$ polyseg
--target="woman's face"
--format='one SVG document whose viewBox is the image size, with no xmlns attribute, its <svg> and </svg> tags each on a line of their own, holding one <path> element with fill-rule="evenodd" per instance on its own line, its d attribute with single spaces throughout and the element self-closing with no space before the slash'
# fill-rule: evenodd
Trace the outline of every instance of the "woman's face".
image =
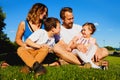
<svg viewBox="0 0 120 80">
<path fill-rule="evenodd" d="M 47 8 L 45 8 L 44 12 L 41 13 L 40 18 L 42 20 L 47 17 Z"/>
</svg>

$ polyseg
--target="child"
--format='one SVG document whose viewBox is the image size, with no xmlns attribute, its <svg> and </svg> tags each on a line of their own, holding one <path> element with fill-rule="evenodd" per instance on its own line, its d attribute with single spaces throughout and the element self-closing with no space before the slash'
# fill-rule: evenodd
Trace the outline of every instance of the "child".
<svg viewBox="0 0 120 80">
<path fill-rule="evenodd" d="M 91 37 L 94 32 L 95 32 L 96 28 L 94 24 L 92 23 L 85 23 L 82 27 L 82 29 L 80 33 L 76 36 L 74 37 L 72 41 L 70 41 L 70 42 L 67 49 L 68 51 L 72 51 L 72 52 L 77 54 L 84 63 L 90 63 L 92 68 L 98 68 L 99 70 L 100 67 L 93 63 L 92 58 L 93 58 L 95 53 L 97 49 L 97 46 L 95 45 L 96 43 L 96 39 Z M 82 47 L 86 47 L 87 48 L 84 48 L 88 50 L 86 52 L 80 51 L 78 50 L 77 45 L 79 45 L 79 43 Z"/>
<path fill-rule="evenodd" d="M 34 70 L 35 74 L 35 76 L 38 76 L 44 73 L 46 71 L 44 70 L 43 72 L 42 67 L 44 66 L 41 66 L 41 64 L 42 62 L 49 52 L 52 52 L 52 47 L 54 46 L 55 42 L 54 36 L 55 34 L 59 34 L 60 30 L 60 22 L 57 18 L 49 17 L 51 18 L 47 18 L 44 23 L 45 27 L 45 30 L 41 29 L 40 29 L 36 31 L 28 37 L 29 38 L 25 41 L 27 45 L 27 47 L 25 48 L 23 47 L 18 49 L 18 54 L 22 59 L 25 63 L 25 64 Z"/>
</svg>

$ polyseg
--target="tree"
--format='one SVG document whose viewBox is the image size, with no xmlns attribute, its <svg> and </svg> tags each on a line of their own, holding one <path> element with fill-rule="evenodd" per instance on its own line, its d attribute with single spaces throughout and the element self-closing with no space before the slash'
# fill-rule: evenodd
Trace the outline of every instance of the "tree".
<svg viewBox="0 0 120 80">
<path fill-rule="evenodd" d="M 111 51 L 115 50 L 116 49 L 110 46 L 109 46 L 104 47 Z"/>
<path fill-rule="evenodd" d="M 2 32 L 3 28 L 5 28 L 6 23 L 5 25 L 4 20 L 6 18 L 6 14 L 4 13 L 3 12 L 1 6 L 0 8 L 0 32 Z"/>
<path fill-rule="evenodd" d="M 5 30 L 5 25 L 7 24 L 4 23 L 5 17 L 6 19 L 6 15 L 7 14 L 3 13 L 1 6 L 0 9 L 0 54 L 5 53 L 10 53 L 11 51 L 11 53 L 16 51 L 16 46 L 14 42 L 13 44 L 7 36 L 8 35 L 4 33 L 3 30 L 4 28 Z"/>
</svg>

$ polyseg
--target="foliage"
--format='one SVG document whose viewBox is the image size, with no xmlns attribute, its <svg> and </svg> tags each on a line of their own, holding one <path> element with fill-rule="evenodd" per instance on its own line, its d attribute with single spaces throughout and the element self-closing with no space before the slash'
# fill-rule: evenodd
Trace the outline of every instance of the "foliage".
<svg viewBox="0 0 120 80">
<path fill-rule="evenodd" d="M 109 60 L 110 66 L 109 65 L 109 70 L 105 70 L 104 72 L 104 70 L 90 69 L 86 69 L 80 68 L 76 65 L 65 65 L 58 67 L 46 67 L 48 71 L 47 74 L 43 75 L 42 74 L 39 78 L 38 76 L 38 79 L 34 79 L 34 75 L 33 77 L 34 73 L 33 72 L 29 74 L 23 74 L 19 72 L 19 69 L 22 67 L 18 66 L 11 66 L 7 68 L 3 69 L 0 70 L 1 72 L 0 71 L 1 79 L 4 80 L 119 80 L 120 78 L 120 59 L 119 57 L 109 56 L 105 59 L 108 60 Z"/>
<path fill-rule="evenodd" d="M 4 53 L 8 53 L 15 52 L 17 48 L 16 44 L 10 41 L 10 39 L 6 36 L 8 35 L 3 32 L 3 29 L 5 29 L 5 25 L 7 24 L 4 23 L 5 17 L 6 19 L 6 15 L 7 14 L 3 13 L 1 6 L 0 8 L 0 45 L 3 45 L 1 46 L 0 47 L 0 54 Z"/>
<path fill-rule="evenodd" d="M 110 51 L 114 51 L 116 49 L 110 46 L 105 46 L 105 48 L 106 48 Z"/>
<path fill-rule="evenodd" d="M 5 25 L 4 20 L 6 18 L 6 14 L 4 13 L 3 12 L 1 6 L 0 8 L 0 33 L 2 32 L 3 28 L 5 28 L 6 23 Z"/>
</svg>

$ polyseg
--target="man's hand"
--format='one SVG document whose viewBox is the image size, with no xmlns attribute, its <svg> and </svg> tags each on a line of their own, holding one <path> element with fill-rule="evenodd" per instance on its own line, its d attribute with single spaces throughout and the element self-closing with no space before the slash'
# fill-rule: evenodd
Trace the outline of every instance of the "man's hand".
<svg viewBox="0 0 120 80">
<path fill-rule="evenodd" d="M 93 61 L 97 62 L 100 61 L 101 57 L 101 54 L 99 54 L 103 51 L 99 49 L 101 48 L 97 48 L 97 50 L 95 54 L 95 60 Z"/>
</svg>

